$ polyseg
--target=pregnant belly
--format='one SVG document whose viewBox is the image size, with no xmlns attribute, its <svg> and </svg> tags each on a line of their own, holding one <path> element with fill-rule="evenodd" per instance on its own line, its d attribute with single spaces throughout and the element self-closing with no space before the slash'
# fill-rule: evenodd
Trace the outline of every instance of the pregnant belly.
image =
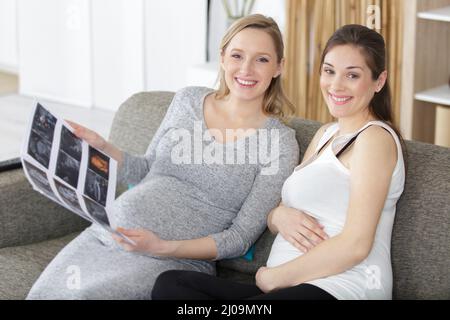
<svg viewBox="0 0 450 320">
<path fill-rule="evenodd" d="M 276 267 L 280 265 L 290 261 L 304 254 L 303 253 L 287 241 L 279 233 L 275 239 L 272 245 L 271 250 L 267 262 L 267 267 Z"/>
<path fill-rule="evenodd" d="M 272 245 L 271 251 L 268 258 L 267 263 L 267 267 L 275 267 L 288 262 L 304 254 L 303 252 L 302 252 L 285 239 L 280 233 L 278 233 Z M 335 236 L 341 232 L 342 228 L 328 223 L 322 220 L 318 220 L 324 227 L 325 232 L 330 238 Z"/>
<path fill-rule="evenodd" d="M 139 228 L 150 230 L 158 234 L 162 239 L 173 240 L 192 239 L 206 236 L 224 230 L 231 222 L 233 214 L 213 206 L 205 201 L 199 199 L 198 194 L 193 194 L 192 187 L 188 186 L 174 178 L 166 177 L 159 177 L 147 181 L 138 185 L 117 198 L 109 213 L 109 217 L 112 227 Z"/>
</svg>

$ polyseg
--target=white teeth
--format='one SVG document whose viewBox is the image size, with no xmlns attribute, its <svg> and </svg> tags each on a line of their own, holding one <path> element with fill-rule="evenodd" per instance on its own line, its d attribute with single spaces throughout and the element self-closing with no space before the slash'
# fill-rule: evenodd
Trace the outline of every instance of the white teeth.
<svg viewBox="0 0 450 320">
<path fill-rule="evenodd" d="M 237 78 L 236 77 L 237 82 L 243 85 L 247 85 L 248 86 L 253 85 L 257 83 L 257 81 L 248 81 Z"/>
<path fill-rule="evenodd" d="M 347 101 L 351 99 L 351 97 L 345 98 L 338 98 L 332 95 L 329 96 L 335 101 L 338 102 L 343 102 Z"/>
</svg>

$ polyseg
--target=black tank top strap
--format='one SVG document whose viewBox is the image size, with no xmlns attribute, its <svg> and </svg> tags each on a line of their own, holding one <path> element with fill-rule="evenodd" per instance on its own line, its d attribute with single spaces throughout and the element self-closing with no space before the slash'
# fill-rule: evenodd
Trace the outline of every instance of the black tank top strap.
<svg viewBox="0 0 450 320">
<path fill-rule="evenodd" d="M 338 158 L 347 148 L 351 146 L 356 139 L 357 137 L 360 133 L 359 133 L 353 137 L 336 153 L 336 158 Z"/>
<path fill-rule="evenodd" d="M 335 133 L 331 134 L 328 138 L 328 139 L 325 140 L 317 150 L 316 148 L 316 152 L 313 154 L 317 155 L 320 154 L 321 151 L 327 146 L 331 139 L 332 141 L 334 134 Z M 325 130 L 324 136 L 326 134 L 327 130 L 329 130 L 331 126 L 329 127 Z"/>
<path fill-rule="evenodd" d="M 320 153 L 325 147 L 333 137 L 332 135 L 330 138 L 323 143 L 321 147 L 317 150 L 315 154 L 317 155 L 320 154 Z"/>
<path fill-rule="evenodd" d="M 352 145 L 359 135 L 360 134 L 365 130 L 371 126 L 373 125 L 371 124 L 369 125 L 360 131 L 347 142 L 336 154 L 336 158 L 337 158 L 347 149 Z"/>
</svg>

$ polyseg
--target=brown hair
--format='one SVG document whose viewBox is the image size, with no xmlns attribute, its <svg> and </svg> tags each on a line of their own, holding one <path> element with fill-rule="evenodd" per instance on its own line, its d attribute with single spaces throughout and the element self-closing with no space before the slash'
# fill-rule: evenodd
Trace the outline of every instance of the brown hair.
<svg viewBox="0 0 450 320">
<path fill-rule="evenodd" d="M 280 63 L 284 57 L 284 45 L 281 33 L 277 24 L 272 18 L 259 14 L 254 14 L 243 17 L 232 24 L 224 36 L 220 45 L 221 54 L 223 54 L 233 37 L 241 31 L 247 28 L 253 28 L 265 31 L 273 40 L 277 56 L 277 63 Z M 295 108 L 285 94 L 282 85 L 281 76 L 272 79 L 270 84 L 264 95 L 263 104 L 263 110 L 265 114 L 270 115 L 285 120 L 294 113 Z M 219 87 L 215 95 L 217 99 L 221 99 L 227 96 L 230 92 L 230 91 L 225 81 L 225 75 L 223 69 L 220 69 L 218 78 L 219 82 Z"/>
</svg>

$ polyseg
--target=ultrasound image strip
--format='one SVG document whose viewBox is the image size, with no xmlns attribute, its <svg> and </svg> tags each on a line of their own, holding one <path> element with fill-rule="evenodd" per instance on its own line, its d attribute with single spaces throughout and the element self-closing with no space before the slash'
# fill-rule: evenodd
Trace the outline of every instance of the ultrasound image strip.
<svg viewBox="0 0 450 320">
<path fill-rule="evenodd" d="M 57 119 L 46 110 L 38 103 L 35 113 L 33 117 L 32 127 L 30 133 L 28 145 L 28 152 L 32 157 L 46 168 L 49 169 L 50 156 L 51 152 L 54 133 Z"/>
<path fill-rule="evenodd" d="M 38 189 L 46 194 L 50 197 L 55 200 L 59 203 L 52 189 L 45 173 L 30 163 L 24 160 L 25 167 L 27 171 L 30 178 Z"/>
<path fill-rule="evenodd" d="M 101 176 L 108 181 L 109 177 L 109 157 L 105 155 L 91 146 L 89 146 L 89 159 L 88 168 L 90 169 Z"/>
<path fill-rule="evenodd" d="M 82 140 L 78 138 L 68 129 L 64 126 L 62 126 L 61 130 L 60 149 L 61 149 L 73 158 L 78 161 L 81 161 L 82 153 Z"/>
<path fill-rule="evenodd" d="M 54 182 L 57 190 L 59 194 L 63 200 L 72 210 L 85 219 L 91 221 L 92 219 L 84 213 L 81 207 L 76 193 L 75 190 L 54 179 Z"/>
<path fill-rule="evenodd" d="M 78 179 L 80 168 L 80 162 L 76 160 L 62 150 L 60 149 L 58 153 L 57 163 L 56 168 L 55 174 L 70 185 L 76 189 L 78 184 Z"/>
<path fill-rule="evenodd" d="M 108 187 L 108 180 L 104 179 L 99 175 L 92 171 L 88 169 L 86 174 L 86 178 L 84 192 L 85 195 L 99 203 L 103 206 L 106 206 L 106 202 Z"/>
<path fill-rule="evenodd" d="M 57 119 L 38 103 L 37 106 L 36 111 L 33 118 L 32 129 L 39 133 L 39 135 L 51 142 L 53 141 L 54 132 Z"/>
<path fill-rule="evenodd" d="M 46 168 L 48 169 L 49 165 L 52 146 L 52 142 L 45 139 L 41 137 L 38 133 L 31 129 L 31 133 L 29 139 L 28 148 L 28 152 L 32 157 Z"/>
<path fill-rule="evenodd" d="M 110 224 L 105 208 L 97 203 L 88 198 L 83 196 L 86 206 L 87 209 L 94 220 L 103 225 L 110 227 Z"/>
</svg>

